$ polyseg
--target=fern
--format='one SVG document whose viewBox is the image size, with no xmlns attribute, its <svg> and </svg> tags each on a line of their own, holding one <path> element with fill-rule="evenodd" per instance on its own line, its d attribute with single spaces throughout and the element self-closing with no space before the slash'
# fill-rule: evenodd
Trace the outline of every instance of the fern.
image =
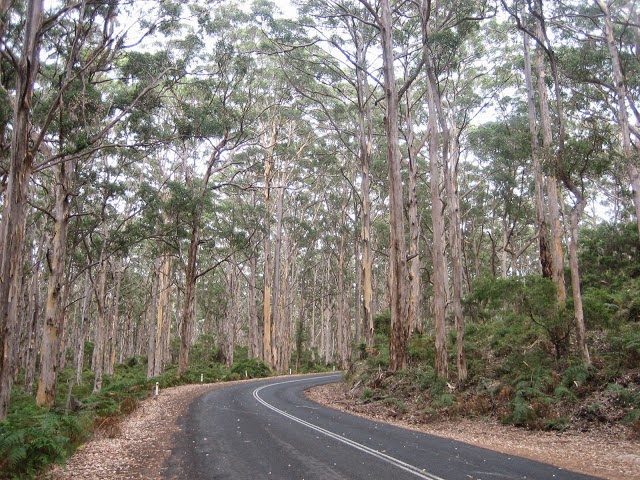
<svg viewBox="0 0 640 480">
<path fill-rule="evenodd" d="M 10 468 L 14 468 L 27 459 L 27 447 L 23 444 L 19 445 L 16 445 L 8 451 L 7 462 Z"/>
</svg>

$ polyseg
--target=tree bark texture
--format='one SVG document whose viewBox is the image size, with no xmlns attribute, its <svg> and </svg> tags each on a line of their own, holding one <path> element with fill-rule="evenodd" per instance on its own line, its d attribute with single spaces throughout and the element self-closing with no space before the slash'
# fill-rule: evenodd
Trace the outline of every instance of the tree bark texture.
<svg viewBox="0 0 640 480">
<path fill-rule="evenodd" d="M 458 169 L 459 151 L 458 138 L 455 134 L 450 136 L 452 145 L 450 159 L 447 163 L 448 167 L 444 169 L 450 219 L 449 220 L 451 259 L 452 291 L 452 303 L 456 330 L 457 364 L 458 382 L 461 386 L 466 381 L 468 374 L 464 344 L 465 322 L 462 305 L 463 275 L 462 254 L 463 250 L 461 226 L 460 199 L 458 184 Z"/>
<path fill-rule="evenodd" d="M 398 114 L 399 100 L 394 69 L 394 61 L 391 8 L 389 0 L 382 0 L 380 4 L 381 13 L 380 22 L 384 84 L 386 107 L 385 126 L 387 142 L 387 157 L 389 184 L 389 207 L 390 235 L 389 258 L 390 268 L 389 272 L 391 327 L 390 340 L 390 357 L 389 370 L 394 371 L 405 368 L 407 363 L 407 347 L 409 328 L 407 321 L 408 305 L 406 295 L 406 247 L 404 235 L 403 199 L 401 169 L 401 154 L 399 145 L 398 122 Z"/>
<path fill-rule="evenodd" d="M 180 347 L 178 368 L 177 375 L 180 376 L 187 370 L 189 363 L 189 355 L 192 341 L 195 312 L 195 304 L 197 273 L 197 255 L 200 239 L 200 230 L 198 225 L 193 225 L 192 228 L 188 257 L 187 268 L 185 274 L 185 290 L 180 331 Z"/>
<path fill-rule="evenodd" d="M 277 123 L 274 119 L 270 126 L 270 131 L 265 136 L 263 147 L 265 151 L 264 180 L 264 197 L 265 207 L 263 252 L 264 258 L 263 291 L 263 359 L 266 364 L 272 369 L 275 365 L 275 359 L 273 355 L 272 346 L 273 325 L 274 321 L 273 316 L 272 293 L 273 287 L 272 255 L 271 238 L 271 189 L 274 151 L 276 146 L 278 133 Z"/>
<path fill-rule="evenodd" d="M 53 209 L 54 225 L 54 234 L 48 259 L 49 273 L 45 320 L 41 350 L 39 378 L 36 399 L 36 404 L 52 406 L 55 401 L 58 360 L 59 335 L 61 337 L 65 324 L 66 311 L 63 301 L 63 286 L 66 263 L 68 229 L 70 213 L 69 204 L 72 175 L 74 168 L 74 164 L 62 162 L 56 168 L 55 204 Z"/>
<path fill-rule="evenodd" d="M 448 365 L 446 343 L 446 296 L 445 285 L 447 281 L 445 260 L 444 243 L 445 228 L 443 216 L 444 205 L 440 195 L 441 181 L 441 172 L 439 166 L 439 132 L 437 120 L 437 111 L 434 87 L 431 82 L 427 85 L 428 93 L 429 119 L 427 128 L 430 133 L 429 144 L 431 214 L 433 236 L 432 245 L 433 273 L 432 277 L 433 289 L 433 311 L 435 327 L 435 348 L 436 352 L 435 365 L 437 375 L 442 378 L 448 378 Z"/>
<path fill-rule="evenodd" d="M 560 216 L 559 197 L 556 174 L 547 176 L 547 183 L 548 215 L 551 233 L 552 280 L 556 283 L 558 303 L 562 309 L 566 303 L 566 289 L 564 275 L 564 256 L 562 244 L 563 232 Z M 546 82 L 546 75 L 544 65 L 544 60 L 542 52 L 538 51 L 536 57 L 536 63 L 537 82 L 540 110 L 540 120 L 542 131 L 542 158 L 547 167 L 555 171 L 555 165 L 553 151 L 552 124 Z M 540 23 L 538 20 L 538 35 L 542 37 Z"/>
<path fill-rule="evenodd" d="M 364 328 L 367 346 L 372 347 L 374 342 L 374 328 L 372 308 L 373 294 L 373 257 L 371 243 L 371 229 L 370 166 L 373 144 L 373 134 L 372 115 L 370 98 L 371 94 L 367 75 L 364 69 L 366 62 L 364 46 L 360 38 L 356 46 L 356 57 L 358 65 L 362 67 L 355 70 L 357 78 L 359 151 L 361 174 L 361 232 L 362 252 L 361 271 L 362 283 L 362 321 Z"/>
<path fill-rule="evenodd" d="M 523 33 L 524 51 L 524 65 L 525 81 L 527 92 L 528 113 L 534 175 L 535 189 L 535 207 L 540 263 L 542 276 L 546 278 L 553 278 L 553 264 L 552 255 L 549 249 L 548 228 L 545 212 L 544 195 L 544 179 L 541 162 L 540 146 L 538 137 L 537 116 L 535 105 L 535 93 L 533 85 L 531 55 L 529 36 L 527 33 Z"/>
<path fill-rule="evenodd" d="M 106 284 L 108 268 L 108 260 L 105 245 L 103 245 L 100 256 L 97 283 L 94 289 L 97 307 L 97 312 L 95 328 L 94 345 L 93 360 L 92 365 L 94 372 L 94 381 L 93 392 L 95 393 L 100 391 L 102 387 L 104 363 L 105 340 L 106 332 L 106 318 L 107 314 L 106 309 Z"/>
</svg>

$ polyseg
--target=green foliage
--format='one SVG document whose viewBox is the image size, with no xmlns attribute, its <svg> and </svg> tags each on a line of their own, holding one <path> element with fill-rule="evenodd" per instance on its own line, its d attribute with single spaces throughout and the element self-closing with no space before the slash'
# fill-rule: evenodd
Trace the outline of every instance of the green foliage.
<svg viewBox="0 0 640 480">
<path fill-rule="evenodd" d="M 361 393 L 361 400 L 365 403 L 369 403 L 373 398 L 373 394 L 372 390 L 368 388 L 364 388 Z"/>
<path fill-rule="evenodd" d="M 7 419 L 0 423 L 0 473 L 0 478 L 34 478 L 38 472 L 51 463 L 62 463 L 73 450 L 88 434 L 88 424 L 86 415 L 67 415 L 53 411 L 47 411 L 36 406 L 33 398 L 26 395 L 18 389 L 14 389 L 11 406 Z"/>
<path fill-rule="evenodd" d="M 232 375 L 238 375 L 242 378 L 261 378 L 270 376 L 271 372 L 268 366 L 260 360 L 255 358 L 245 358 L 235 362 L 230 371 Z"/>
<path fill-rule="evenodd" d="M 608 338 L 609 344 L 609 348 L 606 354 L 610 361 L 623 368 L 636 368 L 640 363 L 640 324 L 635 323 L 623 326 L 620 330 L 610 332 Z"/>
<path fill-rule="evenodd" d="M 375 316 L 373 320 L 374 322 L 374 331 L 378 334 L 388 337 L 390 336 L 391 322 L 391 316 L 390 312 L 386 311 Z"/>
<path fill-rule="evenodd" d="M 408 346 L 408 351 L 409 357 L 412 362 L 419 362 L 432 365 L 435 361 L 435 345 L 434 336 L 427 334 L 416 334 L 409 339 Z"/>
</svg>

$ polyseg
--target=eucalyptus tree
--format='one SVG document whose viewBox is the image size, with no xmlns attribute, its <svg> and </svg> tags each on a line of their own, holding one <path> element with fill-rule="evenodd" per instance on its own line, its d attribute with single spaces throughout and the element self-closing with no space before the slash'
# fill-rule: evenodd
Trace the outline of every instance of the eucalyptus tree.
<svg viewBox="0 0 640 480">
<path fill-rule="evenodd" d="M 359 185 L 361 261 L 361 283 L 357 296 L 362 292 L 362 320 L 357 320 L 356 333 L 364 329 L 367 345 L 372 346 L 374 338 L 373 313 L 373 257 L 371 226 L 371 164 L 376 146 L 374 139 L 376 129 L 374 116 L 376 112 L 373 105 L 376 101 L 376 90 L 381 84 L 373 65 L 373 57 L 378 39 L 378 29 L 362 19 L 366 17 L 366 8 L 357 2 L 349 1 L 333 1 L 329 2 L 306 2 L 302 13 L 309 16 L 311 20 L 301 20 L 317 39 L 313 46 L 318 53 L 308 52 L 311 58 L 306 60 L 309 76 L 314 75 L 319 67 L 328 72 L 320 80 L 322 86 L 311 84 L 306 94 L 322 106 L 328 124 L 334 128 L 341 141 L 353 156 L 358 158 L 360 166 Z M 355 133 L 349 126 L 346 131 L 342 124 L 346 120 L 338 118 L 354 108 L 357 113 L 357 129 Z M 347 108 L 329 109 L 328 97 L 333 97 Z M 352 140 L 357 137 L 357 146 Z M 330 84 L 329 78 L 335 78 Z M 303 57 L 300 63 L 306 62 Z"/>
<path fill-rule="evenodd" d="M 13 103 L 12 135 L 7 184 L 0 227 L 0 275 L 3 280 L 0 286 L 0 421 L 6 417 L 9 403 L 14 356 L 13 348 L 18 306 L 18 294 L 20 287 L 22 260 L 22 244 L 24 239 L 25 217 L 28 184 L 37 150 L 30 148 L 30 124 L 29 120 L 38 71 L 43 32 L 44 4 L 43 0 L 34 0 L 26 2 L 26 12 L 22 39 L 22 44 L 12 45 L 4 44 L 2 51 L 3 59 L 11 63 L 15 73 L 15 87 L 16 97 Z M 2 13 L 5 19 L 10 13 L 10 2 L 2 2 Z M 7 38 L 7 32 L 3 32 L 3 44 Z"/>
<path fill-rule="evenodd" d="M 567 122 L 562 92 L 561 75 L 557 53 L 551 39 L 550 25 L 547 20 L 548 14 L 543 0 L 538 0 L 529 6 L 522 17 L 516 6 L 510 7 L 505 0 L 501 0 L 503 5 L 515 21 L 518 28 L 534 40 L 540 53 L 536 60 L 537 92 L 539 99 L 543 151 L 547 158 L 553 158 L 554 175 L 550 176 L 547 183 L 547 189 L 553 245 L 552 251 L 553 275 L 558 291 L 558 303 L 563 309 L 566 298 L 562 254 L 560 216 L 556 210 L 558 206 L 556 180 L 560 180 L 566 189 L 572 194 L 574 200 L 570 216 L 569 260 L 577 345 L 584 365 L 590 365 L 591 361 L 586 342 L 586 334 L 580 287 L 580 277 L 578 261 L 578 245 L 579 223 L 586 206 L 585 192 L 581 177 L 577 181 L 571 176 L 566 164 L 567 130 Z M 557 137 L 554 143 L 552 128 L 552 118 L 550 113 L 544 63 L 546 60 L 549 64 L 554 95 L 555 117 Z"/>
<path fill-rule="evenodd" d="M 618 40 L 616 33 L 616 23 L 620 25 L 619 30 L 623 31 L 630 27 L 635 34 L 626 44 L 636 48 L 636 55 L 635 64 L 637 69 L 638 59 L 638 46 L 640 42 L 640 28 L 637 24 L 638 18 L 638 12 L 634 10 L 634 2 L 622 2 L 618 5 L 614 2 L 606 2 L 602 0 L 594 0 L 602 14 L 602 28 L 610 57 L 613 84 L 615 88 L 617 108 L 616 115 L 620 131 L 620 139 L 623 162 L 629 173 L 639 235 L 640 237 L 640 168 L 638 164 L 638 152 L 637 141 L 634 149 L 632 138 L 632 132 L 629 119 L 628 104 L 636 113 L 636 125 L 640 123 L 640 116 L 634 104 L 634 99 L 629 95 L 628 81 L 625 71 L 633 71 L 633 67 L 625 69 L 623 65 L 621 51 L 625 42 Z M 615 8 L 616 18 L 615 24 L 611 7 Z M 636 126 L 636 139 L 640 139 L 640 134 Z M 622 37 L 626 36 L 623 32 Z"/>
<path fill-rule="evenodd" d="M 173 105 L 177 112 L 175 127 L 177 138 L 178 154 L 185 186 L 181 194 L 187 202 L 183 217 L 188 233 L 185 267 L 185 287 L 180 326 L 180 350 L 178 375 L 183 374 L 188 366 L 194 324 L 196 283 L 199 278 L 213 270 L 219 265 L 219 261 L 207 266 L 198 267 L 198 250 L 207 239 L 202 238 L 203 212 L 208 205 L 212 206 L 212 194 L 225 185 L 228 172 L 243 167 L 237 165 L 234 156 L 255 135 L 251 132 L 255 91 L 253 82 L 257 75 L 255 60 L 251 54 L 252 29 L 251 18 L 235 5 L 218 6 L 212 10 L 194 9 L 199 19 L 198 25 L 193 27 L 183 26 L 185 30 L 181 46 L 187 57 L 188 80 L 174 90 Z"/>
</svg>

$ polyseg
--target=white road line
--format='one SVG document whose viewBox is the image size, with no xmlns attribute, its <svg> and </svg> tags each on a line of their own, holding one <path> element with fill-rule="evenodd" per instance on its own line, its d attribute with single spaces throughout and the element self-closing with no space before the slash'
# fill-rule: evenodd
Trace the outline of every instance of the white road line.
<svg viewBox="0 0 640 480">
<path fill-rule="evenodd" d="M 352 447 L 360 451 L 368 454 L 397 467 L 420 478 L 427 480 L 444 480 L 442 478 L 426 472 L 419 468 L 366 446 L 322 428 L 290 414 L 268 403 L 259 396 L 259 392 L 264 389 L 270 387 L 284 384 L 305 381 L 309 378 L 302 379 L 290 380 L 262 386 L 253 390 L 253 396 L 257 401 L 271 410 L 279 414 L 311 429 Z"/>
</svg>

